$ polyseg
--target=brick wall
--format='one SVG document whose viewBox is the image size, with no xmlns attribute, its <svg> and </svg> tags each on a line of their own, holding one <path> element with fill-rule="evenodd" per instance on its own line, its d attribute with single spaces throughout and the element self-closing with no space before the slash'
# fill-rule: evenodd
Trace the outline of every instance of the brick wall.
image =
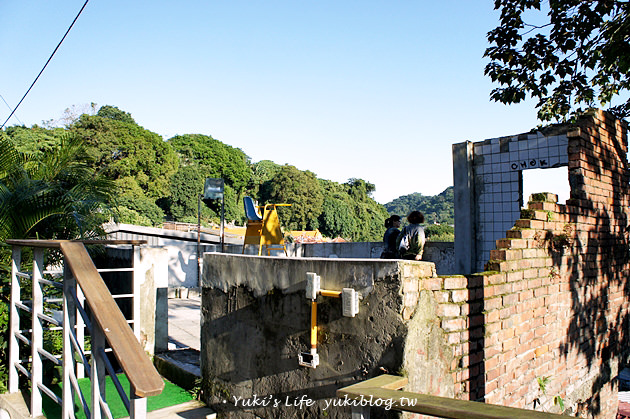
<svg viewBox="0 0 630 419">
<path fill-rule="evenodd" d="M 482 364 L 485 376 L 483 383 L 486 402 L 532 409 L 540 401 L 547 410 L 553 410 L 553 396 L 561 396 L 565 401 L 565 407 L 582 416 L 615 417 L 617 404 L 614 378 L 623 359 L 628 330 L 628 277 L 630 265 L 628 259 L 628 178 L 626 126 L 603 112 L 596 112 L 568 132 L 569 172 L 571 196 L 566 205 L 557 205 L 557 195 L 537 193 L 504 239 L 497 240 L 486 270 L 482 275 L 485 333 Z M 542 396 L 537 379 L 549 376 L 546 395 Z M 470 382 L 470 397 L 478 397 L 474 384 Z"/>
<path fill-rule="evenodd" d="M 582 417 L 614 418 L 617 410 L 617 391 L 615 380 L 619 367 L 625 367 L 630 323 L 628 297 L 629 293 L 628 200 L 627 126 L 599 110 L 566 130 L 571 197 L 564 206 L 558 204 L 556 195 L 549 193 L 534 194 L 513 227 L 496 244 L 484 272 L 472 275 L 420 279 L 418 289 L 431 291 L 437 303 L 436 311 L 444 337 L 452 353 L 451 362 L 452 388 L 446 395 L 463 399 L 484 400 L 488 403 L 538 410 L 559 411 L 553 402 L 554 395 L 562 397 L 565 409 Z M 546 395 L 540 391 L 538 380 L 547 378 Z"/>
</svg>

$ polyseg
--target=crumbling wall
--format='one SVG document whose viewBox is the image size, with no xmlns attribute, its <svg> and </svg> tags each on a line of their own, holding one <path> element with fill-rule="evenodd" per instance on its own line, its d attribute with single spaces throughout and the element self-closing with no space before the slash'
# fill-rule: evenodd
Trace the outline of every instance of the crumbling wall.
<svg viewBox="0 0 630 419">
<path fill-rule="evenodd" d="M 615 417 L 617 405 L 616 374 L 628 349 L 628 299 L 630 266 L 628 256 L 628 204 L 627 127 L 603 112 L 596 112 L 568 131 L 570 198 L 565 205 L 559 205 L 554 194 L 536 194 L 506 237 L 497 241 L 485 273 L 468 278 L 483 278 L 483 307 L 484 324 L 483 357 L 478 363 L 480 375 L 470 374 L 470 398 L 485 394 L 485 402 L 532 409 L 540 402 L 545 410 L 553 410 L 553 396 L 562 396 L 566 408 L 582 417 Z M 538 379 L 549 378 L 545 396 L 539 389 Z"/>
<path fill-rule="evenodd" d="M 523 170 L 556 168 L 567 166 L 569 160 L 567 131 L 571 128 L 567 125 L 548 128 L 521 134 L 490 139 L 475 143 L 467 142 L 453 145 L 453 159 L 455 210 L 455 237 L 456 273 L 467 274 L 483 271 L 483 266 L 489 258 L 491 250 L 495 249 L 495 241 L 503 237 L 506 230 L 510 229 L 518 218 L 523 202 Z"/>
</svg>

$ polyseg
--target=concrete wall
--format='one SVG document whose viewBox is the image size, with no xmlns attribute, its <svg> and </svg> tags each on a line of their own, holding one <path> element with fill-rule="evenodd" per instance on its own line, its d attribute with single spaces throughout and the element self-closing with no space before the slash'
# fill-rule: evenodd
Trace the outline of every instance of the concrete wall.
<svg viewBox="0 0 630 419">
<path fill-rule="evenodd" d="M 194 288 L 199 287 L 199 281 L 196 262 L 197 256 L 197 233 L 131 225 L 122 223 L 108 225 L 106 229 L 108 238 L 114 240 L 146 240 L 149 247 L 161 248 L 167 250 L 168 272 L 168 286 L 172 288 Z M 217 234 L 201 233 L 200 238 L 200 253 L 220 250 L 220 238 Z M 242 239 L 237 239 L 231 236 L 225 236 L 225 242 L 228 246 L 242 243 Z"/>
<path fill-rule="evenodd" d="M 315 417 L 348 418 L 349 407 L 326 407 L 326 402 L 334 399 L 336 389 L 388 371 L 394 373 L 408 374 L 412 379 L 409 388 L 439 394 L 454 394 L 450 371 L 452 355 L 441 329 L 436 307 L 438 303 L 431 292 L 418 288 L 418 278 L 436 279 L 434 265 L 426 262 L 392 261 L 376 259 L 318 259 L 276 258 L 219 254 L 205 254 L 202 290 L 201 360 L 205 401 L 227 418 L 298 418 Z M 340 290 L 344 287 L 354 287 L 362 296 L 359 314 L 354 318 L 342 317 L 340 299 L 320 297 L 318 307 L 318 335 L 321 364 L 315 369 L 298 366 L 298 352 L 309 352 L 310 300 L 305 298 L 306 272 L 316 272 L 321 276 L 323 289 Z M 278 401 L 279 405 L 248 409 L 244 408 L 235 397 L 253 401 L 254 397 Z M 303 397 L 313 400 L 310 407 L 287 406 L 285 401 Z M 406 277 L 414 278 L 415 289 L 403 290 Z"/>
<path fill-rule="evenodd" d="M 109 226 L 108 235 L 109 239 L 132 240 L 146 240 L 149 247 L 159 248 L 167 250 L 168 272 L 168 286 L 173 289 L 188 288 L 199 288 L 199 282 L 196 262 L 197 254 L 197 238 L 195 233 L 121 224 Z M 308 243 L 302 244 L 286 243 L 288 257 L 327 257 L 354 258 L 379 258 L 383 248 L 382 242 L 363 242 L 355 243 Z M 451 274 L 455 272 L 453 243 L 443 242 L 427 242 L 424 260 L 434 262 L 439 275 Z M 221 251 L 218 236 L 202 233 L 201 238 L 200 253 Z M 242 254 L 242 238 L 226 237 L 224 248 L 226 253 Z M 246 249 L 246 254 L 255 255 L 258 251 L 257 246 L 249 245 Z"/>
</svg>

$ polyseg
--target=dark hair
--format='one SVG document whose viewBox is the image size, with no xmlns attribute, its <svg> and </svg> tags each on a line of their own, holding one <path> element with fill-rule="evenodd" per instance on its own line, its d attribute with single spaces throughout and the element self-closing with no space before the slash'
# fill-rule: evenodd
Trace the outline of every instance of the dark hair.
<svg viewBox="0 0 630 419">
<path fill-rule="evenodd" d="M 407 217 L 408 222 L 412 224 L 420 224 L 424 222 L 424 216 L 422 212 L 418 211 L 412 211 Z"/>
<path fill-rule="evenodd" d="M 395 214 L 394 214 L 385 220 L 384 226 L 387 228 L 393 227 L 393 223 L 401 220 L 401 217 Z"/>
</svg>

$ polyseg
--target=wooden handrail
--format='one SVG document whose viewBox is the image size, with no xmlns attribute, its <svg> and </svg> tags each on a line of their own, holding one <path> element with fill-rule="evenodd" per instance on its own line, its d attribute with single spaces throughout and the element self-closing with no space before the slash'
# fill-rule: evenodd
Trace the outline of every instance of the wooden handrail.
<svg viewBox="0 0 630 419">
<path fill-rule="evenodd" d="M 124 372 L 127 376 L 136 396 L 141 397 L 146 397 L 160 394 L 164 387 L 164 382 L 147 356 L 117 305 L 97 270 L 83 243 L 79 242 L 66 241 L 60 243 L 60 247 L 66 259 L 68 266 L 82 290 L 86 300 L 92 310 L 93 316 L 103 332 Z"/>
<path fill-rule="evenodd" d="M 7 239 L 6 243 L 11 245 L 44 248 L 59 248 L 62 243 L 68 242 L 90 244 L 117 245 L 139 245 L 146 244 L 147 240 L 73 240 L 48 240 L 26 239 Z"/>
<path fill-rule="evenodd" d="M 566 418 L 566 416 L 537 411 L 448 398 L 398 390 L 407 384 L 407 378 L 399 377 L 385 374 L 341 389 L 337 390 L 337 397 L 342 398 L 346 397 L 351 400 L 360 400 L 373 399 L 392 400 L 392 409 L 451 419 L 541 419 Z"/>
<path fill-rule="evenodd" d="M 165 386 L 163 380 L 147 356 L 110 293 L 87 251 L 84 244 L 126 244 L 137 245 L 147 243 L 143 240 L 88 240 L 84 241 L 50 240 L 10 239 L 5 241 L 10 245 L 43 248 L 59 248 L 66 259 L 67 267 L 72 273 L 83 292 L 86 301 L 91 308 L 95 321 L 103 332 L 124 372 L 127 376 L 135 395 L 142 398 L 160 394 Z"/>
</svg>

